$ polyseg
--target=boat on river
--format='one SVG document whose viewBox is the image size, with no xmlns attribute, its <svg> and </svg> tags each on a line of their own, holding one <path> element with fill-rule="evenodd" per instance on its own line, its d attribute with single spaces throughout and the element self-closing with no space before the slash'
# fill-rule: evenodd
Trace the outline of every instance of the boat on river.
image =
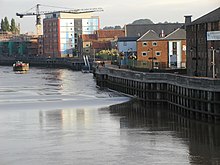
<svg viewBox="0 0 220 165">
<path fill-rule="evenodd" d="M 25 63 L 21 61 L 16 61 L 13 65 L 13 70 L 16 71 L 28 71 L 29 69 L 29 63 Z"/>
</svg>

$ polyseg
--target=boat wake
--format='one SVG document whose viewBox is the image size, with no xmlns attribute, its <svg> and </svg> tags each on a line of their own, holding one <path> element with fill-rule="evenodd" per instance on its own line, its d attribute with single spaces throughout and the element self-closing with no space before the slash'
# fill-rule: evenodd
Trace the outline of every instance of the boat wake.
<svg viewBox="0 0 220 165">
<path fill-rule="evenodd" d="M 55 96 L 33 96 L 30 98 L 15 97 L 12 99 L 11 97 L 10 102 L 7 98 L 1 99 L 0 104 L 0 111 L 3 110 L 53 110 L 57 109 L 78 108 L 98 108 L 107 107 L 111 105 L 119 104 L 130 100 L 130 98 L 126 97 L 120 97 L 100 98 L 93 97 L 77 96 L 72 97 L 70 96 L 61 96 L 63 97 Z"/>
</svg>

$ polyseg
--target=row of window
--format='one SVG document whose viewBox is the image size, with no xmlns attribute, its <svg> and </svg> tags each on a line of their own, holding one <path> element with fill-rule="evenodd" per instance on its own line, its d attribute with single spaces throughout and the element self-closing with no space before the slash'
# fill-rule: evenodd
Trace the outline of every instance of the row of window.
<svg viewBox="0 0 220 165">
<path fill-rule="evenodd" d="M 142 46 L 146 47 L 147 45 L 148 47 L 148 42 L 142 42 Z M 157 46 L 157 42 L 155 41 L 153 41 L 152 44 L 152 46 Z M 123 46 L 127 46 L 127 42 L 123 42 Z"/>
<path fill-rule="evenodd" d="M 44 27 L 55 26 L 57 25 L 57 22 L 53 22 L 49 23 L 44 23 Z"/>
<path fill-rule="evenodd" d="M 142 57 L 143 56 L 153 55 L 149 52 L 151 51 L 143 51 L 142 53 Z M 155 51 L 155 55 L 157 56 L 161 56 L 161 51 Z"/>
<path fill-rule="evenodd" d="M 148 42 L 142 42 L 142 46 L 145 46 L 143 47 L 148 46 Z M 157 42 L 155 40 L 153 43 L 152 41 L 152 46 L 157 46 Z"/>
</svg>

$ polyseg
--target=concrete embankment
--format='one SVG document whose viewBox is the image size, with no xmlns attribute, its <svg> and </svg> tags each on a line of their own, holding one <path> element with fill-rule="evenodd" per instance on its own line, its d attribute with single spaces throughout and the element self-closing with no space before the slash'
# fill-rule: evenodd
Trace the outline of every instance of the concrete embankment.
<svg viewBox="0 0 220 165">
<path fill-rule="evenodd" d="M 191 77 L 177 74 L 165 73 L 154 73 L 138 72 L 124 69 L 120 69 L 111 67 L 100 67 L 95 70 L 96 81 L 98 86 L 105 87 L 134 96 L 140 100 L 150 104 L 155 104 L 162 103 L 168 106 L 170 110 L 172 110 L 182 115 L 207 121 L 220 121 L 220 79 L 216 79 L 199 77 Z"/>
</svg>

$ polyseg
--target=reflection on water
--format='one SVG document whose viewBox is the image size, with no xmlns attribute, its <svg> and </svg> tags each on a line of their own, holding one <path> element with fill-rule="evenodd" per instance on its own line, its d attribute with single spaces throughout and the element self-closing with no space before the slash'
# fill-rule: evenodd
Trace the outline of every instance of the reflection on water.
<svg viewBox="0 0 220 165">
<path fill-rule="evenodd" d="M 141 134 L 151 134 L 155 135 L 164 134 L 170 135 L 174 141 L 180 139 L 182 143 L 188 146 L 189 160 L 190 164 L 220 164 L 220 125 L 210 124 L 196 121 L 185 118 L 177 114 L 173 113 L 162 107 L 153 108 L 151 107 L 146 107 L 140 104 L 131 102 L 129 103 L 124 103 L 119 105 L 115 105 L 110 107 L 110 113 L 115 116 L 121 116 L 120 123 L 120 128 L 138 129 L 142 129 Z"/>
<path fill-rule="evenodd" d="M 28 73 L 20 75 L 9 71 L 12 68 L 6 67 L 0 67 L 0 164 L 7 165 L 58 165 L 62 164 L 66 165 L 79 164 L 87 165 L 94 164 L 98 165 L 109 164 L 113 165 L 124 164 L 128 165 L 141 164 L 193 164 L 219 164 L 220 160 L 220 129 L 219 125 L 213 125 L 187 119 L 172 113 L 168 111 L 163 107 L 152 108 L 133 101 L 127 102 L 130 99 L 117 93 L 97 89 L 92 74 L 84 74 L 63 69 L 57 69 L 31 68 Z"/>
</svg>

